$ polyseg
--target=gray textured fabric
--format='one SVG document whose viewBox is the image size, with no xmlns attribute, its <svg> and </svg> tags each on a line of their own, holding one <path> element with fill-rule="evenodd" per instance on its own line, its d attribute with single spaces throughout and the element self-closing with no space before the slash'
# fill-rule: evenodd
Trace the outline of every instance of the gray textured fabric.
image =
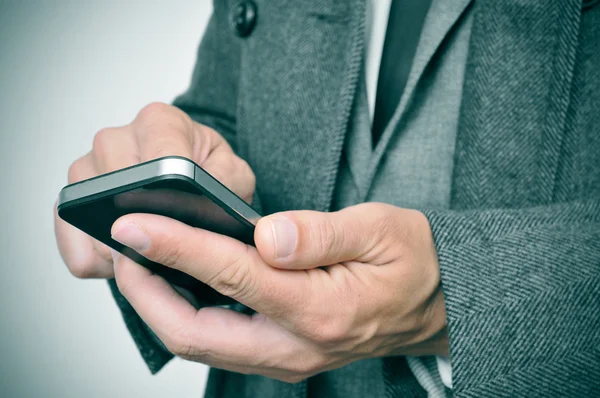
<svg viewBox="0 0 600 398">
<path fill-rule="evenodd" d="M 464 92 L 453 188 L 451 212 L 429 212 L 440 261 L 448 314 L 455 393 L 460 396 L 598 396 L 600 392 L 600 114 L 600 8 L 591 8 L 582 15 L 580 1 L 563 1 L 549 4 L 533 3 L 516 10 L 513 2 L 487 2 L 475 20 Z"/>
<path fill-rule="evenodd" d="M 448 318 L 455 395 L 459 397 L 536 396 L 596 396 L 600 394 L 600 116 L 600 6 L 581 11 L 581 0 L 480 0 L 474 4 L 473 23 L 457 137 L 449 209 L 424 210 L 431 223 L 440 261 Z M 256 172 L 259 197 L 265 214 L 286 209 L 308 208 L 329 211 L 360 69 L 364 34 L 363 2 L 359 0 L 344 2 L 332 0 L 256 0 L 259 21 L 249 38 L 237 39 L 227 24 L 228 2 L 218 1 L 200 50 L 192 88 L 176 103 L 200 122 L 212 125 L 226 136 Z M 206 393 L 208 397 L 307 396 L 307 383 L 291 385 L 264 378 L 211 370 Z M 157 371 L 170 356 L 152 343 L 129 305 L 114 291 L 126 321 L 152 371 Z M 386 396 L 415 396 L 397 376 L 407 369 L 394 360 L 381 370 Z"/>
<path fill-rule="evenodd" d="M 334 196 L 332 211 L 366 201 L 378 201 L 409 208 L 449 208 L 450 202 L 451 178 L 460 101 L 473 13 L 467 11 L 470 0 L 433 0 L 427 17 L 408 81 L 407 88 L 381 143 L 383 147 L 377 149 L 384 157 L 373 156 L 371 142 L 370 123 L 364 74 L 360 74 Z M 446 396 L 446 390 L 439 376 L 436 361 L 432 358 L 407 358 L 407 365 L 431 398 Z M 352 369 L 344 369 L 332 372 L 324 376 L 329 384 L 336 379 L 338 385 L 345 382 L 350 389 L 357 389 L 356 385 L 369 385 L 369 390 L 375 395 L 380 395 L 375 375 L 361 378 L 349 376 L 361 366 L 356 364 Z M 312 395 L 332 398 L 349 396 L 346 390 L 331 391 L 325 388 L 321 393 Z M 393 377 L 396 382 L 411 386 L 414 391 L 420 391 L 409 372 L 403 372 L 407 377 L 402 381 L 400 375 Z M 374 371 L 378 371 L 370 365 L 364 365 Z"/>
</svg>

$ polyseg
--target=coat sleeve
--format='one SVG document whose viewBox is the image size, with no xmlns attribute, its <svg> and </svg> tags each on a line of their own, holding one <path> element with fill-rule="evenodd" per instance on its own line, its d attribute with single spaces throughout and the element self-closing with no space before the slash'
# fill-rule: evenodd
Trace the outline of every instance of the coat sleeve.
<svg viewBox="0 0 600 398">
<path fill-rule="evenodd" d="M 600 391 L 600 198 L 518 210 L 425 211 L 431 225 L 440 263 L 442 286 L 446 303 L 454 392 L 459 396 L 587 396 L 587 392 Z"/>
<path fill-rule="evenodd" d="M 228 25 L 227 2 L 215 1 L 212 15 L 200 44 L 190 86 L 187 91 L 175 99 L 173 105 L 183 110 L 196 122 L 210 126 L 220 133 L 236 151 L 235 120 L 240 57 L 240 46 Z M 110 280 L 109 285 L 126 324 L 144 360 L 153 374 L 158 372 L 173 356 L 141 319 L 119 291 L 114 280 Z M 253 208 L 260 206 L 255 195 Z"/>
</svg>

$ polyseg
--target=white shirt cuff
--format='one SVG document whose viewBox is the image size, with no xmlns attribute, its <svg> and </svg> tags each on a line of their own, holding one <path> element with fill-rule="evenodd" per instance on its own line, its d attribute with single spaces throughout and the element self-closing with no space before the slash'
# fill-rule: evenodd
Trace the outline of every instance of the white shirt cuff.
<svg viewBox="0 0 600 398">
<path fill-rule="evenodd" d="M 438 369 L 442 382 L 446 387 L 451 389 L 453 388 L 452 379 L 452 368 L 450 358 L 441 356 L 436 356 L 436 358 Z"/>
</svg>

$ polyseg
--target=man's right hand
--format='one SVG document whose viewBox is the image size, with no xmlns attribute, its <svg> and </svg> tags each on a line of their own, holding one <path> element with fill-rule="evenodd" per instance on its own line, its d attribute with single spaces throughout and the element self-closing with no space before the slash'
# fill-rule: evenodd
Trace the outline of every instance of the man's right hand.
<svg viewBox="0 0 600 398">
<path fill-rule="evenodd" d="M 103 129 L 96 134 L 91 151 L 77 160 L 69 167 L 68 182 L 73 183 L 160 157 L 175 155 L 190 158 L 243 199 L 250 203 L 255 187 L 255 177 L 248 164 L 236 155 L 223 137 L 209 127 L 196 123 L 183 112 L 175 107 L 159 103 L 153 103 L 143 108 L 132 123 L 123 127 Z M 61 255 L 71 273 L 80 278 L 113 278 L 114 274 L 111 253 L 108 247 L 60 219 L 55 206 L 54 211 L 56 238 Z"/>
</svg>

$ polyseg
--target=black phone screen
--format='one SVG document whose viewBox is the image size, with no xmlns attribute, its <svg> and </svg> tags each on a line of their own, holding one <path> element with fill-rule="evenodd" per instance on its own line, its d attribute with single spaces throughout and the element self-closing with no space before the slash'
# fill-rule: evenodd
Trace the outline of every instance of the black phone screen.
<svg viewBox="0 0 600 398">
<path fill-rule="evenodd" d="M 233 299 L 222 295 L 206 285 L 186 274 L 150 261 L 129 248 L 113 240 L 110 231 L 115 221 L 122 216 L 133 213 L 147 213 L 160 215 L 172 218 L 194 227 L 201 228 L 232 237 L 248 244 L 253 244 L 254 225 L 235 217 L 209 197 L 194 183 L 185 179 L 171 178 L 163 178 L 132 187 L 122 188 L 113 192 L 102 193 L 95 198 L 87 198 L 79 203 L 73 203 L 58 209 L 60 217 L 101 242 L 118 251 L 166 279 L 173 284 L 190 290 L 203 305 L 221 305 L 235 303 Z"/>
</svg>

